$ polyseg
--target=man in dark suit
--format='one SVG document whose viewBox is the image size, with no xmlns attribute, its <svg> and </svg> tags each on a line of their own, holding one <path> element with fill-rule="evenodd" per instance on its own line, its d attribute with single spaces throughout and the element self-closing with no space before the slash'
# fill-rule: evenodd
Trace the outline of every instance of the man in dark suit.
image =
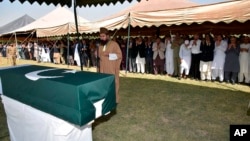
<svg viewBox="0 0 250 141">
<path fill-rule="evenodd" d="M 136 40 L 136 42 L 134 50 L 134 55 L 136 55 L 136 61 L 137 69 L 137 73 L 145 73 L 145 55 L 146 57 L 145 52 L 145 43 L 143 42 L 141 37 L 138 37 Z"/>
</svg>

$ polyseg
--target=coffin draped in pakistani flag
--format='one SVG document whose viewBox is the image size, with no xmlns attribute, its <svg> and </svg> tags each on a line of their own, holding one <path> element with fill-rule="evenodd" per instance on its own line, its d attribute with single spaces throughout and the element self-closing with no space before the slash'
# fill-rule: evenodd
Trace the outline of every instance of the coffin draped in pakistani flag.
<svg viewBox="0 0 250 141">
<path fill-rule="evenodd" d="M 94 104 L 101 101 L 101 111 L 99 116 L 106 114 L 116 107 L 115 94 L 115 79 L 113 75 L 90 72 L 78 71 L 63 69 L 32 65 L 22 66 L 5 69 L 0 70 L 0 79 L 2 86 L 2 93 L 6 96 L 21 102 L 30 106 L 37 109 L 55 116 L 69 122 L 80 126 L 84 125 L 98 117 L 97 115 L 96 109 Z"/>
</svg>

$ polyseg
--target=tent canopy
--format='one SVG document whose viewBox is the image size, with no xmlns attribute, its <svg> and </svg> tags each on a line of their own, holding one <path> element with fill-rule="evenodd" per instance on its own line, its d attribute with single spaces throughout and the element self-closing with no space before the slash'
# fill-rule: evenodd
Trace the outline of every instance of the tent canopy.
<svg viewBox="0 0 250 141">
<path fill-rule="evenodd" d="M 115 14 L 116 16 L 111 18 L 107 18 L 96 22 L 86 22 L 78 25 L 81 33 L 95 33 L 99 31 L 99 27 L 103 26 L 107 27 L 111 30 L 127 28 L 130 22 L 133 28 L 138 30 L 133 33 L 140 32 L 140 28 L 144 27 L 158 27 L 165 31 L 170 30 L 176 29 L 180 31 L 183 30 L 187 30 L 190 26 L 193 29 L 206 31 L 216 29 L 216 30 L 220 29 L 229 31 L 230 30 L 234 30 L 234 32 L 241 31 L 247 31 L 245 30 L 239 30 L 242 28 L 248 27 L 247 30 L 250 27 L 245 25 L 249 23 L 250 15 L 250 0 L 239 0 L 199 6 L 191 2 L 190 3 L 189 7 L 179 8 L 174 7 L 169 5 L 172 4 L 180 6 L 184 3 L 185 4 L 181 6 L 187 6 L 189 1 L 185 0 L 172 1 L 174 0 L 165 1 L 165 3 L 158 6 L 158 8 L 163 7 L 164 4 L 170 6 L 170 9 L 157 10 L 151 11 L 145 10 L 148 9 L 153 10 L 147 7 L 156 7 L 153 5 L 165 0 L 156 1 L 152 0 L 142 0 L 141 2 L 132 6 L 133 11 L 128 13 L 124 12 L 118 12 L 124 14 Z M 52 26 L 48 28 L 39 28 L 39 35 L 44 36 L 47 31 L 54 31 L 55 34 L 59 30 L 57 26 Z M 146 9 L 143 11 L 138 11 L 138 10 Z M 181 2 L 178 5 L 177 2 Z M 150 5 L 146 5 L 147 2 Z M 124 10 L 128 12 L 130 10 Z M 187 2 L 186 4 L 183 2 Z"/>
<path fill-rule="evenodd" d="M 111 0 L 113 1 L 108 0 L 72 0 L 53 0 L 17 0 L 22 3 L 26 1 L 30 2 L 31 4 L 35 2 L 39 3 L 40 5 L 44 3 L 48 4 L 47 5 L 51 4 L 64 6 L 65 5 L 69 6 L 70 7 L 72 6 L 72 2 L 74 1 L 75 2 L 74 5 L 75 5 L 74 8 L 75 10 L 75 6 L 97 6 L 99 4 L 101 5 L 106 4 L 108 5 L 112 3 L 113 4 L 114 4 L 118 2 L 124 3 L 122 2 L 126 1 L 130 2 L 133 0 Z M 57 32 L 59 32 L 59 30 L 63 28 L 65 29 L 65 23 L 62 28 L 58 29 L 58 25 L 52 25 L 45 27 L 46 26 L 40 27 L 37 28 L 44 29 L 48 29 L 48 28 L 53 30 Z M 25 27 L 23 28 L 16 31 L 25 31 L 33 29 L 31 28 Z M 13 2 L 16 0 L 10 0 L 9 1 Z M 76 25 L 75 29 L 78 28 L 78 25 Z M 2 0 L 0 0 L 1 3 Z M 136 0 L 139 1 L 141 0 Z M 81 20 L 76 20 L 79 21 Z M 43 34 L 45 33 L 40 33 Z M 40 35 L 43 36 L 45 35 Z M 89 26 L 88 24 L 87 26 Z M 75 14 L 76 16 L 76 13 Z"/>
<path fill-rule="evenodd" d="M 33 22 L 15 30 L 13 30 L 5 34 L 18 33 L 24 33 L 34 31 L 38 32 L 36 31 L 40 28 L 43 29 L 52 28 L 50 27 L 56 28 L 56 29 L 45 32 L 36 35 L 44 34 L 43 35 L 43 36 L 47 35 L 51 36 L 55 36 L 64 35 L 70 33 L 75 33 L 76 30 L 75 25 L 74 13 L 73 13 L 68 9 L 64 7 L 58 6 L 58 7 L 49 13 Z M 89 22 L 89 21 L 79 16 L 78 17 L 78 22 L 79 24 L 87 22 Z"/>
<path fill-rule="evenodd" d="M 158 27 L 159 26 L 164 25 L 168 26 L 185 24 L 189 25 L 193 23 L 196 23 L 201 24 L 205 22 L 217 23 L 221 22 L 230 23 L 234 21 L 237 21 L 241 23 L 245 22 L 250 19 L 250 1 L 248 0 L 239 0 L 235 1 L 225 2 L 222 3 L 199 6 L 185 8 L 168 10 L 154 11 L 132 12 L 131 15 L 131 25 L 134 27 L 138 26 L 141 27 L 145 26 L 149 27 L 154 26 Z"/>
<path fill-rule="evenodd" d="M 35 22 L 35 19 L 31 17 L 30 16 L 25 14 L 26 15 L 24 15 L 20 17 L 15 20 L 14 20 L 11 22 L 7 23 L 7 24 L 0 27 L 0 35 L 3 34 L 4 34 L 17 29 L 22 27 L 33 22 L 34 20 Z"/>
<path fill-rule="evenodd" d="M 130 12 L 130 14 L 123 14 L 130 18 L 130 22 L 132 27 L 130 33 L 135 36 L 142 35 L 150 35 L 155 36 L 156 33 L 161 33 L 159 34 L 164 35 L 170 32 L 180 32 L 184 34 L 203 33 L 207 33 L 211 32 L 216 33 L 231 34 L 235 34 L 250 33 L 250 28 L 249 24 L 250 20 L 250 0 L 238 0 L 234 1 L 231 1 L 205 5 L 198 5 L 184 8 L 168 9 L 149 11 L 139 11 L 135 10 Z M 120 29 L 116 34 L 123 35 L 127 36 L 127 30 L 116 27 L 115 29 Z M 106 18 L 102 21 L 113 19 Z M 119 15 L 118 13 L 114 15 Z"/>
<path fill-rule="evenodd" d="M 97 22 L 86 22 L 81 24 L 80 23 L 78 27 L 80 32 L 83 33 L 87 34 L 90 33 L 90 34 L 99 32 L 100 27 L 105 27 L 109 29 L 110 30 L 112 30 L 124 28 L 124 29 L 127 28 L 127 27 L 129 23 L 129 16 L 127 15 L 120 15 L 122 16 L 111 19 Z M 48 36 L 46 37 L 52 36 L 61 35 L 57 33 L 64 28 L 66 28 L 66 26 L 62 27 L 62 26 L 59 27 L 55 27 L 43 28 L 39 28 L 35 31 L 37 31 L 37 36 L 39 37 L 43 37 Z M 68 33 L 75 33 L 75 27 L 72 25 L 71 24 L 69 28 L 73 31 Z"/>
<path fill-rule="evenodd" d="M 211 32 L 214 33 L 233 34 L 237 34 L 250 33 L 250 28 L 249 24 L 250 20 L 250 0 L 237 0 L 235 1 L 231 1 L 218 3 L 214 4 L 195 6 L 184 8 L 170 9 L 155 11 L 134 11 L 130 13 L 130 21 L 132 27 L 131 31 L 131 35 L 154 35 L 160 33 L 161 35 L 165 35 L 171 32 L 179 32 L 184 34 L 203 33 L 207 33 Z M 121 35 L 126 35 L 126 30 L 120 30 L 119 33 Z"/>
<path fill-rule="evenodd" d="M 75 23 L 74 19 L 74 15 L 71 11 L 64 7 L 60 7 L 60 6 L 54 10 L 44 16 L 29 24 L 25 26 L 14 31 L 15 32 L 27 32 L 25 31 L 35 30 L 39 28 L 44 28 L 60 26 L 62 25 Z M 83 18 L 78 16 L 78 22 L 81 23 L 87 22 L 89 21 Z"/>
<path fill-rule="evenodd" d="M 126 15 L 133 12 L 144 11 L 142 12 L 149 11 L 156 11 L 172 9 L 183 8 L 195 6 L 199 5 L 195 3 L 188 0 L 141 0 L 140 2 L 133 5 L 132 6 L 113 15 L 103 18 L 103 20 L 108 19 L 115 18 L 113 17 L 118 17 L 125 14 Z"/>
<path fill-rule="evenodd" d="M 141 2 L 137 3 L 134 5 L 123 11 L 131 12 L 129 11 L 156 11 L 170 9 L 174 9 L 188 7 L 196 6 L 199 5 L 195 3 L 188 0 L 142 0 Z"/>
<path fill-rule="evenodd" d="M 76 6 L 93 6 L 91 5 L 97 6 L 99 3 L 99 5 L 108 4 L 108 5 L 112 3 L 114 4 L 118 2 L 124 3 L 122 2 L 127 1 L 131 2 L 133 0 L 76 0 Z M 72 5 L 72 0 L 8 0 L 12 2 L 17 1 L 21 1 L 19 2 L 24 3 L 26 1 L 30 2 L 32 4 L 35 2 L 39 3 L 41 6 L 44 2 L 45 3 L 48 5 L 52 4 L 54 5 L 58 5 L 58 4 L 62 6 L 68 5 L 66 6 L 71 7 Z M 0 2 L 2 1 L 4 0 L 0 0 Z"/>
<path fill-rule="evenodd" d="M 131 16 L 130 13 L 132 13 L 136 11 L 148 11 L 152 10 L 157 11 L 164 9 L 170 9 L 184 7 L 196 6 L 197 4 L 194 3 L 187 0 L 156 0 L 143 0 L 134 5 L 113 15 L 107 17 L 101 20 L 95 22 L 85 23 L 79 26 L 79 31 L 82 33 L 94 33 L 99 32 L 99 28 L 102 27 L 106 27 L 110 30 L 124 29 L 128 27 L 130 20 Z"/>
</svg>

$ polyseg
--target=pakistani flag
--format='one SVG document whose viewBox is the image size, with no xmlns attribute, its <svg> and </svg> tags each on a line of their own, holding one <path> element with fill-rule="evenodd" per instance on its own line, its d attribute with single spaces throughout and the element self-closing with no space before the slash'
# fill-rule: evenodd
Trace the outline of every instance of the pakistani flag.
<svg viewBox="0 0 250 141">
<path fill-rule="evenodd" d="M 6 96 L 31 106 L 37 109 L 50 114 L 74 124 L 81 126 L 86 124 L 96 118 L 109 112 L 116 107 L 115 88 L 115 78 L 113 75 L 96 73 L 53 68 L 41 66 L 29 65 L 31 66 L 23 66 L 4 69 L 0 70 L 0 78 L 2 87 L 0 86 L 2 92 L 1 93 Z M 98 104 L 101 106 L 101 111 L 98 112 L 96 108 Z"/>
</svg>

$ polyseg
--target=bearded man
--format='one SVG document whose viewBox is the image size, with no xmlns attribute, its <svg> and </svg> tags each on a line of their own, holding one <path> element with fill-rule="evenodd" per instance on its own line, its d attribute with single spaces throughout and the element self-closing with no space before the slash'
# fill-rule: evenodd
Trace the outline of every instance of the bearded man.
<svg viewBox="0 0 250 141">
<path fill-rule="evenodd" d="M 100 73 L 114 74 L 115 75 L 116 99 L 117 104 L 119 101 L 119 93 L 118 95 L 119 89 L 119 76 L 120 66 L 122 58 L 122 53 L 118 43 L 115 41 L 110 40 L 108 29 L 102 27 L 101 29 L 100 27 L 100 45 L 98 51 L 98 55 L 100 63 L 100 68 L 99 69 Z"/>
</svg>

